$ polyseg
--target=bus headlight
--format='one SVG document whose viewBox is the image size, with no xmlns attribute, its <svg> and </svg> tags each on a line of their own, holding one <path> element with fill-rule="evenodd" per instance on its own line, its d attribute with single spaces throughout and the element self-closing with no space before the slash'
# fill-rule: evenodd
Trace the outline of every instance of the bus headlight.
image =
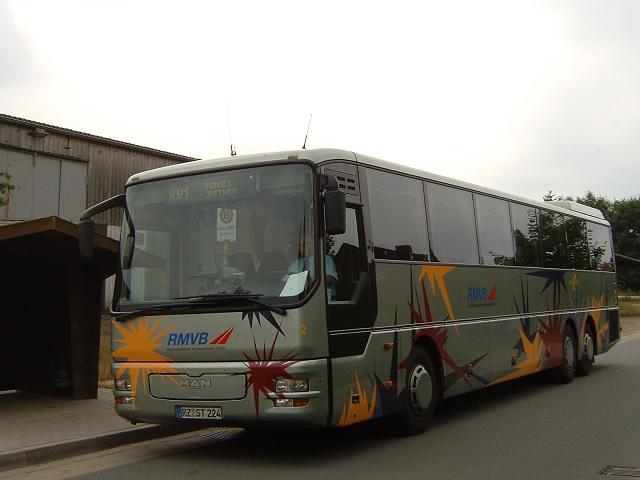
<svg viewBox="0 0 640 480">
<path fill-rule="evenodd" d="M 275 383 L 275 389 L 276 393 L 302 392 L 309 391 L 309 383 L 308 379 L 296 379 L 278 378 Z"/>
<path fill-rule="evenodd" d="M 131 391 L 131 384 L 130 379 L 122 378 L 117 378 L 115 382 L 116 390 L 125 391 Z"/>
</svg>

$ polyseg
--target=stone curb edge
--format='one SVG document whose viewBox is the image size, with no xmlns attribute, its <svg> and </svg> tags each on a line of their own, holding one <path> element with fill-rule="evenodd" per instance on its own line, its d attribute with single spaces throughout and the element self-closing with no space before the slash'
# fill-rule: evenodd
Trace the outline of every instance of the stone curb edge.
<svg viewBox="0 0 640 480">
<path fill-rule="evenodd" d="M 41 463 L 94 452 L 124 445 L 167 436 L 175 435 L 193 430 L 193 428 L 186 428 L 182 426 L 149 425 L 136 427 L 121 431 L 113 432 L 96 436 L 86 437 L 17 450 L 0 453 L 0 472 Z"/>
</svg>

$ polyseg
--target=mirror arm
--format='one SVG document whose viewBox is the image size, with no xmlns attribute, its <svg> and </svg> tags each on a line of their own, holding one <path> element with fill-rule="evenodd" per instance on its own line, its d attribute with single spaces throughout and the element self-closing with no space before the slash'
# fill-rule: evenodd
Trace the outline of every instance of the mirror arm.
<svg viewBox="0 0 640 480">
<path fill-rule="evenodd" d="M 97 204 L 84 211 L 81 216 L 78 225 L 78 242 L 80 258 L 84 261 L 93 261 L 94 222 L 92 217 L 97 214 L 116 207 L 126 208 L 126 194 L 120 194 Z"/>
<path fill-rule="evenodd" d="M 321 191 L 335 190 L 339 190 L 339 186 L 337 180 L 334 176 L 324 174 L 320 176 L 320 185 Z"/>
<path fill-rule="evenodd" d="M 124 208 L 126 207 L 126 194 L 120 194 L 103 201 L 84 211 L 81 216 L 79 220 L 91 220 L 91 218 L 97 214 L 113 208 L 119 207 Z"/>
</svg>

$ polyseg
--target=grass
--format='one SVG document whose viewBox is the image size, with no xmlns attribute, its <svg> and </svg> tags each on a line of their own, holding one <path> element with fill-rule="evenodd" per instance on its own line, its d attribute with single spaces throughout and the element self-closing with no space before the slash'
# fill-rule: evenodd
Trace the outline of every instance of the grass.
<svg viewBox="0 0 640 480">
<path fill-rule="evenodd" d="M 101 328 L 99 354 L 99 386 L 103 388 L 113 388 L 113 378 L 111 368 L 111 327 L 110 316 L 106 315 L 102 317 Z"/>
<path fill-rule="evenodd" d="M 640 303 L 632 301 L 619 301 L 620 316 L 640 316 Z"/>
</svg>

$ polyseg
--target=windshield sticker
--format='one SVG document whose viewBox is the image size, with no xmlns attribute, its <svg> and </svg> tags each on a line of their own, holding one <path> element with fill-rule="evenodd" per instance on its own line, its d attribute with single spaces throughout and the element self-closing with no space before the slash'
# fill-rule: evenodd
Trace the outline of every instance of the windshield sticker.
<svg viewBox="0 0 640 480">
<path fill-rule="evenodd" d="M 303 292 L 305 287 L 308 274 L 308 271 L 302 271 L 304 272 L 290 274 L 284 287 L 279 296 L 281 297 L 290 296 L 296 296 Z"/>
<path fill-rule="evenodd" d="M 218 220 L 217 225 L 217 241 L 222 242 L 227 241 L 232 242 L 236 241 L 236 209 L 221 208 L 217 208 L 217 216 Z"/>
</svg>

